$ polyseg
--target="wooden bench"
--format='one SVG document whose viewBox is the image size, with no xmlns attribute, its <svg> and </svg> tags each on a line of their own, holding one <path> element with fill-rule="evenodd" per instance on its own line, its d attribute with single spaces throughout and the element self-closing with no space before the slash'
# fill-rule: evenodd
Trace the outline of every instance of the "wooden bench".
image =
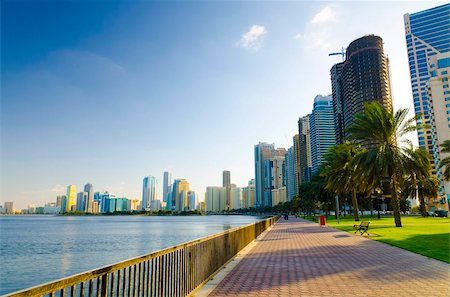
<svg viewBox="0 0 450 297">
<path fill-rule="evenodd" d="M 364 233 L 368 233 L 366 234 L 369 235 L 368 231 L 370 222 L 362 222 L 358 225 L 354 224 L 353 228 L 355 231 L 355 235 L 358 232 L 362 233 L 360 234 L 363 235 Z"/>
</svg>

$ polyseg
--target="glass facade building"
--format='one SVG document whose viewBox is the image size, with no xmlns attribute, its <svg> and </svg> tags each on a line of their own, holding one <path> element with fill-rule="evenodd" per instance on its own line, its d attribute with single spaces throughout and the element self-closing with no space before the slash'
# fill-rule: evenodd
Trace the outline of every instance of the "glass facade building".
<svg viewBox="0 0 450 297">
<path fill-rule="evenodd" d="M 333 108 L 331 95 L 325 96 L 318 95 L 314 100 L 314 105 L 313 110 L 310 116 L 310 128 L 311 150 L 312 169 L 312 173 L 317 172 L 323 161 L 323 156 L 328 150 L 328 149 L 336 144 L 335 137 L 335 130 Z"/>
<path fill-rule="evenodd" d="M 415 13 L 404 15 L 405 31 L 413 99 L 415 114 L 422 114 L 424 122 L 431 127 L 428 129 L 419 129 L 418 135 L 419 146 L 426 149 L 432 157 L 431 163 L 434 176 L 437 174 L 437 166 L 439 161 L 438 144 L 435 127 L 434 115 L 427 89 L 427 84 L 430 79 L 433 66 L 429 62 L 430 58 L 441 53 L 445 53 L 450 51 L 450 4 L 448 4 Z"/>
<path fill-rule="evenodd" d="M 334 121 L 336 128 L 335 135 L 336 143 L 341 144 L 347 136 L 346 129 L 353 124 L 353 119 L 355 114 L 363 112 L 365 102 L 377 101 L 387 109 L 392 111 L 392 102 L 389 72 L 389 65 L 388 60 L 384 53 L 383 46 L 383 41 L 381 37 L 373 35 L 367 35 L 352 41 L 347 48 L 345 61 L 334 65 L 331 69 L 331 77 L 333 101 L 333 107 L 335 116 Z"/>
<path fill-rule="evenodd" d="M 143 178 L 143 187 L 142 202 L 141 206 L 142 210 L 150 210 L 151 208 L 151 201 L 157 200 L 156 199 L 156 184 L 157 182 L 155 177 L 153 176 L 148 176 Z"/>
</svg>

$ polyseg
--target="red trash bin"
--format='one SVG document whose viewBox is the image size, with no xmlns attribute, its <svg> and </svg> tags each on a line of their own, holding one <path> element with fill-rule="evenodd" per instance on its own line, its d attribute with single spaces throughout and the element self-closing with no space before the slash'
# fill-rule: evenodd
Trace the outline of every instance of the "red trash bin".
<svg viewBox="0 0 450 297">
<path fill-rule="evenodd" d="M 326 224 L 326 220 L 325 216 L 320 216 L 319 218 L 320 226 L 325 226 Z"/>
</svg>

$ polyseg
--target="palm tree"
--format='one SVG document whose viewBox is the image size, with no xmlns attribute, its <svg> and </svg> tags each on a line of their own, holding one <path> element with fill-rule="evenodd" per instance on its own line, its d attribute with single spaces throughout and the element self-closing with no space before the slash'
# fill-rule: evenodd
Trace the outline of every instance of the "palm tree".
<svg viewBox="0 0 450 297">
<path fill-rule="evenodd" d="M 403 141 L 399 143 L 399 140 L 408 133 L 417 130 L 415 123 L 421 116 L 417 116 L 407 120 L 408 109 L 400 109 L 394 113 L 392 111 L 385 108 L 377 101 L 364 104 L 364 112 L 355 115 L 353 125 L 347 130 L 350 135 L 349 139 L 354 140 L 367 146 L 366 150 L 355 157 L 354 162 L 362 171 L 369 185 L 380 185 L 383 179 L 387 179 L 392 197 L 392 205 L 394 214 L 394 218 L 396 227 L 402 227 L 401 220 L 399 198 L 400 183 L 401 183 L 404 175 L 408 169 L 408 163 L 410 163 L 411 157 L 408 153 L 407 149 L 400 145 Z"/>
<path fill-rule="evenodd" d="M 450 156 L 448 156 L 446 157 L 440 161 L 439 166 L 439 167 L 443 169 L 443 176 L 446 181 L 450 181 Z M 446 140 L 440 145 L 441 149 L 441 153 L 450 153 L 450 140 Z"/>
<path fill-rule="evenodd" d="M 431 166 L 429 153 L 425 149 L 421 148 L 414 149 L 411 147 L 406 150 L 410 158 L 409 162 L 407 164 L 409 175 L 405 180 L 403 189 L 408 196 L 416 196 L 417 192 L 420 204 L 420 211 L 423 216 L 427 216 L 425 198 L 434 199 L 438 197 L 439 193 L 439 181 L 435 177 L 431 176 Z"/>
<path fill-rule="evenodd" d="M 321 174 L 325 179 L 326 183 L 325 188 L 339 196 L 344 194 L 351 193 L 352 195 L 352 202 L 354 210 L 354 220 L 359 222 L 359 210 L 357 198 L 357 192 L 361 192 L 358 186 L 362 184 L 357 182 L 356 165 L 352 164 L 356 155 L 360 154 L 363 150 L 361 147 L 346 141 L 345 143 L 332 147 L 324 156 L 323 170 Z"/>
</svg>

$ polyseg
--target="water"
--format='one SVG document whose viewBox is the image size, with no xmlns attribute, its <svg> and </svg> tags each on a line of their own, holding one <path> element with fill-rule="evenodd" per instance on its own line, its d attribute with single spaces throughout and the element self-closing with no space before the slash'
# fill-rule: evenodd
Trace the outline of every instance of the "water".
<svg viewBox="0 0 450 297">
<path fill-rule="evenodd" d="M 96 268 L 161 249 L 208 235 L 220 232 L 230 228 L 255 222 L 259 218 L 248 216 L 200 216 L 178 217 L 174 216 L 160 217 L 138 216 L 86 216 L 74 217 L 52 216 L 0 216 L 0 295 L 47 282 L 88 270 Z"/>
</svg>

